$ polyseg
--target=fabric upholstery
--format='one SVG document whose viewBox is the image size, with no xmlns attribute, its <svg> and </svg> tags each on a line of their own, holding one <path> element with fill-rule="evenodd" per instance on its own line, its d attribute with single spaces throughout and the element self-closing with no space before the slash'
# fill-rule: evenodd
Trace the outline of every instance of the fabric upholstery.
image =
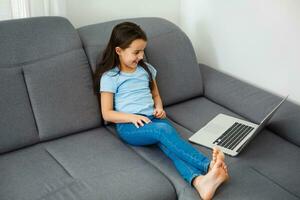
<svg viewBox="0 0 300 200">
<path fill-rule="evenodd" d="M 295 200 L 300 198 L 290 193 L 286 189 L 275 183 L 259 171 L 254 167 L 247 165 L 239 164 L 229 166 L 231 177 L 228 183 L 226 183 L 221 187 L 217 191 L 215 195 L 214 199 L 218 200 L 225 199 L 237 199 L 235 200 L 244 199 L 250 199 L 248 200 L 257 199 L 265 199 L 280 200 L 284 199 Z"/>
<path fill-rule="evenodd" d="M 166 111 L 169 118 L 191 131 L 197 131 L 212 119 L 218 114 L 221 113 L 230 115 L 239 118 L 243 119 L 242 117 L 229 110 L 222 106 L 211 101 L 205 97 L 198 97 L 200 98 L 195 98 L 188 101 L 185 101 L 181 103 L 167 107 L 166 106 Z"/>
<path fill-rule="evenodd" d="M 0 68 L 18 66 L 22 64 L 28 63 L 66 52 L 73 49 L 80 48 L 82 46 L 78 35 L 69 21 L 61 17 L 36 17 L 34 18 L 3 21 L 0 22 L 1 31 L 0 32 L 0 42 L 1 46 L 0 51 Z"/>
<path fill-rule="evenodd" d="M 98 106 L 97 95 L 94 95 L 91 74 L 85 55 L 82 49 L 78 49 L 60 55 L 24 66 L 24 73 L 30 99 L 32 104 L 32 108 L 34 112 L 41 140 L 45 140 L 85 130 L 99 126 L 101 121 L 99 115 L 99 110 Z"/>
<path fill-rule="evenodd" d="M 24 80 L 23 73 L 21 68 L 0 68 L 0 94 L 1 92 L 0 102 L 0 154 L 8 151 L 12 150 L 35 143 L 39 141 L 38 133 L 37 131 L 33 113 L 31 108 L 30 101 L 28 97 L 26 86 Z"/>
<path fill-rule="evenodd" d="M 91 131 L 81 133 L 33 146 L 20 151 L 13 152 L 0 157 L 0 200 L 20 199 L 29 200 L 37 199 L 79 200 L 84 199 L 93 200 L 104 199 L 102 200 L 119 199 L 167 199 L 176 199 L 176 195 L 170 182 L 156 169 L 119 141 L 111 134 L 103 128 L 99 128 Z"/>
<path fill-rule="evenodd" d="M 175 199 L 176 195 L 170 182 L 158 171 L 118 140 L 104 128 L 100 128 L 78 134 L 45 144 L 45 147 L 68 172 L 76 179 L 83 180 L 93 194 L 93 199 L 122 199 Z"/>
<path fill-rule="evenodd" d="M 238 159 L 236 159 L 236 164 L 243 162 L 257 170 L 262 175 L 288 192 L 294 196 L 300 199 L 300 190 L 299 192 L 300 184 L 299 178 L 300 172 L 299 164 L 300 162 L 300 151 L 298 146 L 294 144 L 289 142 L 283 138 L 272 132 L 268 130 L 265 130 L 256 136 L 254 140 L 250 142 L 248 146 L 242 151 Z"/>
<path fill-rule="evenodd" d="M 37 146 L 26 148 L 26 149 L 6 154 L 0 157 L 0 196 L 0 200 L 15 200 L 19 199 L 30 200 L 44 198 L 48 195 L 59 193 L 63 194 L 63 191 L 59 192 L 60 188 L 64 190 L 76 182 L 51 156 L 41 145 L 35 145 Z M 82 190 L 87 190 L 83 186 Z"/>
</svg>

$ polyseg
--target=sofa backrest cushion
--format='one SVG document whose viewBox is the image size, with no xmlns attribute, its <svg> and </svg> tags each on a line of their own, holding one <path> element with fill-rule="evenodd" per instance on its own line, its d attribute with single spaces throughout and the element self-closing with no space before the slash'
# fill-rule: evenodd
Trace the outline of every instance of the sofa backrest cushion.
<svg viewBox="0 0 300 200">
<path fill-rule="evenodd" d="M 30 104 L 30 100 L 28 96 L 27 89 L 24 80 L 23 74 L 21 68 L 0 68 L 0 95 L 1 93 L 0 102 L 0 153 L 8 151 L 38 142 L 39 140 L 38 133 L 36 127 L 33 113 Z"/>
<path fill-rule="evenodd" d="M 146 57 L 148 62 L 154 66 L 158 70 L 157 80 L 164 105 L 170 105 L 193 97 L 202 95 L 203 90 L 201 73 L 197 63 L 195 53 L 190 41 L 184 33 L 174 24 L 164 19 L 158 18 L 133 18 L 135 19 L 118 20 L 91 25 L 79 28 L 78 31 L 81 38 L 90 63 L 94 71 L 97 62 L 108 42 L 112 29 L 117 24 L 126 21 L 130 21 L 138 24 L 146 32 L 148 39 L 148 43 L 145 52 Z"/>
<path fill-rule="evenodd" d="M 100 122 L 99 109 L 97 97 L 93 92 L 92 74 L 84 51 L 79 37 L 75 29 L 66 19 L 59 17 L 39 17 L 5 21 L 0 22 L 0 90 L 1 94 L 0 107 L 0 128 L 1 132 L 0 137 L 0 153 L 41 141 L 59 137 L 99 126 Z"/>
</svg>

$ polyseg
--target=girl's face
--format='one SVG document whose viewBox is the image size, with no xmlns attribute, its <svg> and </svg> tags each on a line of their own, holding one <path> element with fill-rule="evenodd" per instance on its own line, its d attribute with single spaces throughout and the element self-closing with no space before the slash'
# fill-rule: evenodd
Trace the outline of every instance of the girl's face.
<svg viewBox="0 0 300 200">
<path fill-rule="evenodd" d="M 144 50 L 147 44 L 147 43 L 145 40 L 141 39 L 137 39 L 133 41 L 132 42 L 128 48 L 124 49 L 117 47 L 115 48 L 116 52 L 119 56 L 121 66 L 121 71 L 130 72 L 136 71 L 135 70 L 139 61 L 143 59 L 144 55 Z"/>
</svg>

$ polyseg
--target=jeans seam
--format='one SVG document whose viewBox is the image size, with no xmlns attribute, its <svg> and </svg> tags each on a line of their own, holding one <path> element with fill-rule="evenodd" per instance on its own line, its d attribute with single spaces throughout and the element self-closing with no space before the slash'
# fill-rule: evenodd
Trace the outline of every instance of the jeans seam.
<svg viewBox="0 0 300 200">
<path fill-rule="evenodd" d="M 177 147 L 176 145 L 171 143 L 171 142 L 168 141 L 170 140 L 166 140 L 164 141 L 169 142 L 167 143 L 179 152 L 181 152 L 182 155 L 184 155 L 184 157 L 188 157 L 189 159 L 193 160 L 193 161 L 195 163 L 191 163 L 189 163 L 191 162 L 186 160 L 186 162 L 187 162 L 192 165 L 194 166 L 196 164 L 193 164 L 196 163 L 199 165 L 202 165 L 200 166 L 196 166 L 194 167 L 200 170 L 200 171 L 204 173 L 205 172 L 206 172 L 205 168 L 204 170 L 205 166 L 203 166 L 203 164 L 196 162 L 196 159 L 195 158 L 184 151 L 182 151 L 178 148 Z M 161 134 L 162 136 L 160 137 L 166 137 L 162 134 Z M 197 168 L 199 167 L 203 168 L 201 169 Z M 175 155 L 177 154 L 174 151 Z"/>
<path fill-rule="evenodd" d="M 169 157 L 170 157 L 173 162 L 175 160 L 171 158 L 174 157 L 178 160 L 180 160 L 183 164 L 184 162 L 185 170 L 186 168 L 187 173 L 181 174 L 183 177 L 186 177 L 188 183 L 189 182 L 192 186 L 192 181 L 194 177 L 199 176 L 200 173 L 202 175 L 199 169 L 195 168 L 196 167 L 191 167 L 187 162 L 181 159 L 174 153 L 165 146 L 160 142 L 160 145 L 158 145 L 162 151 L 163 152 Z M 181 172 L 186 171 L 184 170 L 180 170 L 176 167 L 179 171 Z M 175 165 L 176 166 L 176 164 L 174 163 Z"/>
</svg>

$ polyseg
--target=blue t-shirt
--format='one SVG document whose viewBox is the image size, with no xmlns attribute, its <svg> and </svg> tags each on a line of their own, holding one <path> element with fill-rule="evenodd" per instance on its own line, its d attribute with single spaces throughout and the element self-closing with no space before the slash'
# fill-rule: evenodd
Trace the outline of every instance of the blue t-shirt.
<svg viewBox="0 0 300 200">
<path fill-rule="evenodd" d="M 118 67 L 116 67 L 104 73 L 101 78 L 100 85 L 100 92 L 109 92 L 114 93 L 114 110 L 121 112 L 128 113 L 137 113 L 147 115 L 152 115 L 154 110 L 154 103 L 149 85 L 149 78 L 148 74 L 143 67 L 138 65 L 135 71 L 131 73 L 124 72 L 120 71 Z M 152 75 L 152 79 L 155 79 L 157 71 L 152 65 L 146 63 L 148 68 Z"/>
</svg>

